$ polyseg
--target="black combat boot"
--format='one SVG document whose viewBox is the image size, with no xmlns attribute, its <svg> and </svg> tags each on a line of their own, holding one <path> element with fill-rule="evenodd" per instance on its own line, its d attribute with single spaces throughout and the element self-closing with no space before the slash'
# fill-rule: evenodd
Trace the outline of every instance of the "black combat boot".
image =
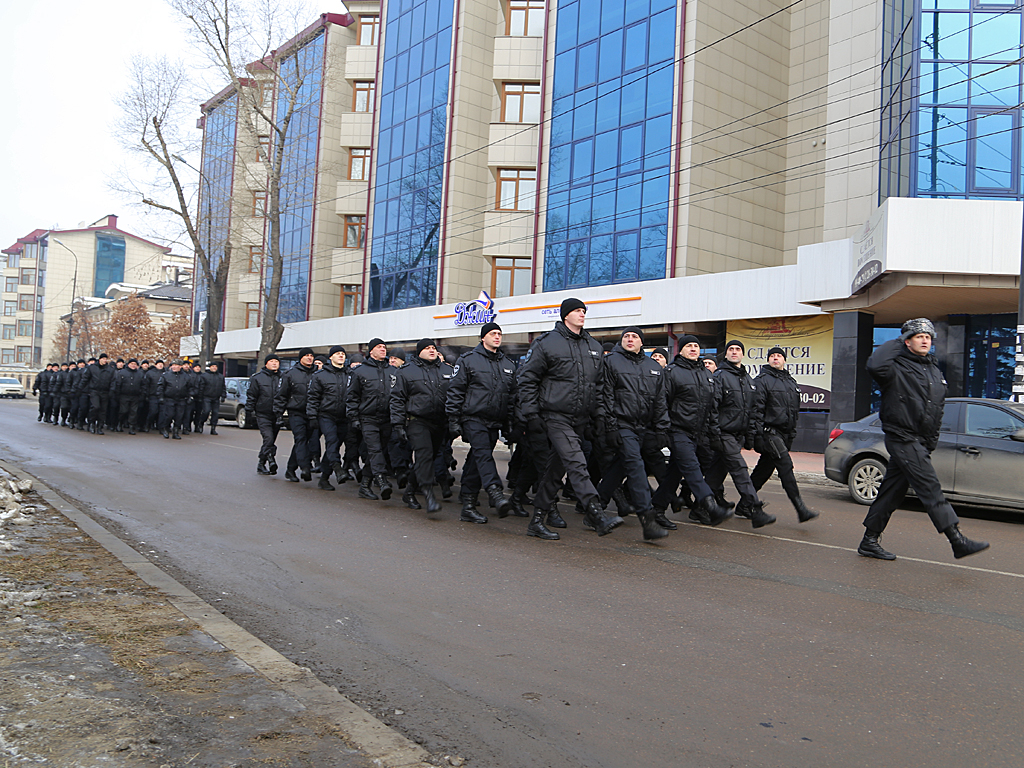
<svg viewBox="0 0 1024 768">
<path fill-rule="evenodd" d="M 278 465 L 275 458 L 271 457 L 268 463 L 268 473 L 271 475 L 276 475 L 278 471 Z"/>
<path fill-rule="evenodd" d="M 507 499 L 504 497 L 502 487 L 498 484 L 493 484 L 486 489 L 487 494 L 490 507 L 496 509 L 499 518 L 503 518 L 507 517 L 510 509 L 510 505 Z"/>
<path fill-rule="evenodd" d="M 884 549 L 879 543 L 880 533 L 876 533 L 868 529 L 865 529 L 865 534 L 857 550 L 858 554 L 862 556 L 891 561 L 896 559 L 896 555 Z"/>
<path fill-rule="evenodd" d="M 636 514 L 642 526 L 644 539 L 649 541 L 666 537 L 668 532 L 657 520 L 654 511 L 650 510 L 638 510 Z"/>
<path fill-rule="evenodd" d="M 129 427 L 128 435 L 136 435 L 136 431 L 134 427 L 130 426 Z"/>
<path fill-rule="evenodd" d="M 704 525 L 711 525 L 711 520 L 708 510 L 703 503 L 697 503 L 690 511 L 687 518 L 692 522 Z M 716 506 L 713 496 L 709 496 L 712 506 Z"/>
<path fill-rule="evenodd" d="M 211 428 L 210 433 L 211 436 L 215 436 L 218 435 L 216 428 Z"/>
<path fill-rule="evenodd" d="M 269 471 L 267 469 L 265 460 L 259 460 L 257 466 L 256 470 L 257 474 L 262 475 L 269 475 Z"/>
<path fill-rule="evenodd" d="M 944 531 L 951 544 L 955 559 L 960 559 L 984 550 L 990 547 L 989 542 L 975 541 L 966 538 L 959 530 L 958 524 L 954 524 Z"/>
<path fill-rule="evenodd" d="M 509 499 L 510 509 L 510 514 L 517 517 L 530 517 L 530 515 L 524 507 L 523 494 L 517 489 L 515 489 Z"/>
<path fill-rule="evenodd" d="M 558 528 L 562 529 L 567 528 L 567 524 L 558 511 L 557 505 L 553 504 L 552 509 L 547 512 L 546 525 L 552 528 Z"/>
<path fill-rule="evenodd" d="M 794 508 L 796 509 L 798 516 L 798 522 L 803 523 L 809 521 L 819 516 L 820 513 L 807 507 L 802 498 L 798 496 L 793 502 Z"/>
<path fill-rule="evenodd" d="M 763 511 L 764 502 L 760 502 L 749 507 L 750 516 L 749 517 L 752 523 L 752 527 L 756 529 L 776 522 L 776 517 Z"/>
<path fill-rule="evenodd" d="M 542 510 L 536 510 L 531 518 L 530 522 L 527 529 L 527 535 L 547 540 L 558 540 L 560 537 L 558 533 L 550 530 L 544 525 L 545 512 Z"/>
<path fill-rule="evenodd" d="M 637 511 L 627 495 L 624 487 L 621 485 L 612 492 L 611 499 L 615 502 L 617 511 L 619 516 L 624 517 L 633 514 Z"/>
<path fill-rule="evenodd" d="M 318 483 L 318 488 L 325 491 L 333 491 L 335 490 L 334 486 L 330 484 L 330 477 L 328 473 L 324 473 L 320 475 Z"/>
<path fill-rule="evenodd" d="M 301 469 L 300 476 L 302 480 L 307 482 L 311 481 L 312 477 L 311 471 L 308 466 Z"/>
<path fill-rule="evenodd" d="M 460 515 L 460 521 L 481 524 L 486 524 L 488 521 L 487 517 L 479 513 L 476 508 L 477 502 L 476 498 L 463 498 L 463 506 Z"/>
<path fill-rule="evenodd" d="M 367 476 L 361 480 L 358 495 L 361 498 L 372 500 L 379 500 L 379 498 L 373 491 L 371 487 L 371 478 Z M 329 478 L 329 473 L 322 473 L 321 478 L 326 474 L 327 474 Z"/>
<path fill-rule="evenodd" d="M 96 429 L 95 430 L 95 434 L 99 435 L 103 435 L 105 434 L 102 428 L 102 425 L 97 425 Z"/>
<path fill-rule="evenodd" d="M 203 427 L 202 425 L 198 425 L 194 430 L 196 434 L 203 434 Z"/>
<path fill-rule="evenodd" d="M 437 479 L 437 480 L 442 492 L 442 497 L 446 499 L 453 497 L 452 484 L 452 477 L 447 470 L 444 470 L 442 474 Z"/>
<path fill-rule="evenodd" d="M 390 498 L 392 491 L 392 487 L 386 475 L 380 472 L 374 479 L 378 489 L 381 499 L 386 500 Z"/>
<path fill-rule="evenodd" d="M 719 505 L 716 499 L 713 495 L 709 495 L 699 502 L 708 520 L 707 525 L 716 526 L 729 519 L 733 516 L 733 511 L 728 507 Z"/>
<path fill-rule="evenodd" d="M 179 428 L 175 426 L 173 429 L 172 434 L 172 439 L 175 439 L 180 440 L 181 436 Z"/>
<path fill-rule="evenodd" d="M 583 524 L 585 528 L 596 531 L 600 537 L 609 533 L 624 522 L 620 516 L 607 514 L 596 500 L 592 500 L 585 508 Z"/>
<path fill-rule="evenodd" d="M 298 477 L 293 470 L 287 468 L 284 476 L 287 481 L 296 483 L 300 482 Z"/>
<path fill-rule="evenodd" d="M 442 509 L 441 503 L 437 499 L 432 485 L 424 489 L 423 493 L 426 504 L 426 509 L 428 513 L 436 513 Z"/>
<path fill-rule="evenodd" d="M 164 428 L 161 432 L 162 436 L 166 439 L 170 439 L 170 434 L 168 429 Z"/>
<path fill-rule="evenodd" d="M 407 484 L 403 493 L 402 500 L 405 505 L 411 509 L 417 510 L 422 509 L 422 505 L 418 501 L 414 492 L 412 484 Z"/>
<path fill-rule="evenodd" d="M 725 498 L 724 493 L 715 493 L 715 499 L 719 507 L 726 507 L 730 509 L 734 509 L 736 505 Z M 735 510 L 738 517 L 739 515 L 739 510 Z"/>
<path fill-rule="evenodd" d="M 656 523 L 662 528 L 666 530 L 677 530 L 678 526 L 677 524 L 669 519 L 665 515 L 665 510 L 653 509 L 650 513 L 655 523 Z"/>
</svg>

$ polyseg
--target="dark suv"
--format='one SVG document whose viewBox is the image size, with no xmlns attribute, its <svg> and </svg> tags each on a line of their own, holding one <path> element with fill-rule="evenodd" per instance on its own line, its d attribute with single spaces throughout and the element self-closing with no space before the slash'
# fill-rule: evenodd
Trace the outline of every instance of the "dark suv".
<svg viewBox="0 0 1024 768">
<path fill-rule="evenodd" d="M 247 422 L 245 411 L 246 395 L 249 385 L 249 379 L 245 377 L 230 377 L 225 379 L 226 398 L 220 404 L 219 418 L 223 420 L 235 420 L 240 429 L 250 429 L 256 426 Z"/>
</svg>

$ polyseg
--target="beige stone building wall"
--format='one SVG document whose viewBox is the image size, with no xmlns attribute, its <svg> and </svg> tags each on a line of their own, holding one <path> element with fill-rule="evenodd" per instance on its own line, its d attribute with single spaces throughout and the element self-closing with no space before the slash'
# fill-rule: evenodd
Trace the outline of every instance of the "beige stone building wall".
<svg viewBox="0 0 1024 768">
<path fill-rule="evenodd" d="M 452 59 L 454 110 L 449 116 L 447 153 L 451 160 L 445 169 L 446 177 L 442 202 L 443 259 L 440 296 L 442 302 L 475 299 L 482 288 L 490 289 L 490 261 L 482 255 L 486 211 L 494 208 L 496 197 L 496 170 L 488 166 L 490 131 L 496 87 L 493 77 L 494 46 L 500 15 L 499 3 L 477 2 L 462 2 L 453 37 L 454 55 Z"/>
</svg>

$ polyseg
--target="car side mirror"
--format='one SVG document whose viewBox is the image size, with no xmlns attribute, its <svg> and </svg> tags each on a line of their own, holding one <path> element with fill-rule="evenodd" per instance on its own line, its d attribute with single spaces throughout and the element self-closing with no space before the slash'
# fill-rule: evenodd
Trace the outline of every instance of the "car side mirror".
<svg viewBox="0 0 1024 768">
<path fill-rule="evenodd" d="M 1018 442 L 1024 442 L 1024 428 L 1019 429 L 1010 435 L 1010 439 Z"/>
</svg>

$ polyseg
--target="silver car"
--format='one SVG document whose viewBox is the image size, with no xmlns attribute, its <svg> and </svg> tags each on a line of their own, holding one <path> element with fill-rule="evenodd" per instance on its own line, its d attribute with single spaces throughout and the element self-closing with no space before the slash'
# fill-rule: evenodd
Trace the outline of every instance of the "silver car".
<svg viewBox="0 0 1024 768">
<path fill-rule="evenodd" d="M 27 396 L 25 388 L 18 379 L 11 377 L 0 377 L 0 397 L 7 398 L 14 398 L 23 399 Z"/>
<path fill-rule="evenodd" d="M 1024 509 L 1024 484 L 1020 479 L 1024 466 L 1024 404 L 987 399 L 950 398 L 946 400 L 938 445 L 931 457 L 943 491 L 950 501 Z M 832 430 L 824 455 L 825 473 L 828 478 L 848 485 L 851 496 L 857 503 L 870 505 L 875 499 L 889 459 L 878 414 L 873 414 L 855 422 L 843 423 Z"/>
</svg>

